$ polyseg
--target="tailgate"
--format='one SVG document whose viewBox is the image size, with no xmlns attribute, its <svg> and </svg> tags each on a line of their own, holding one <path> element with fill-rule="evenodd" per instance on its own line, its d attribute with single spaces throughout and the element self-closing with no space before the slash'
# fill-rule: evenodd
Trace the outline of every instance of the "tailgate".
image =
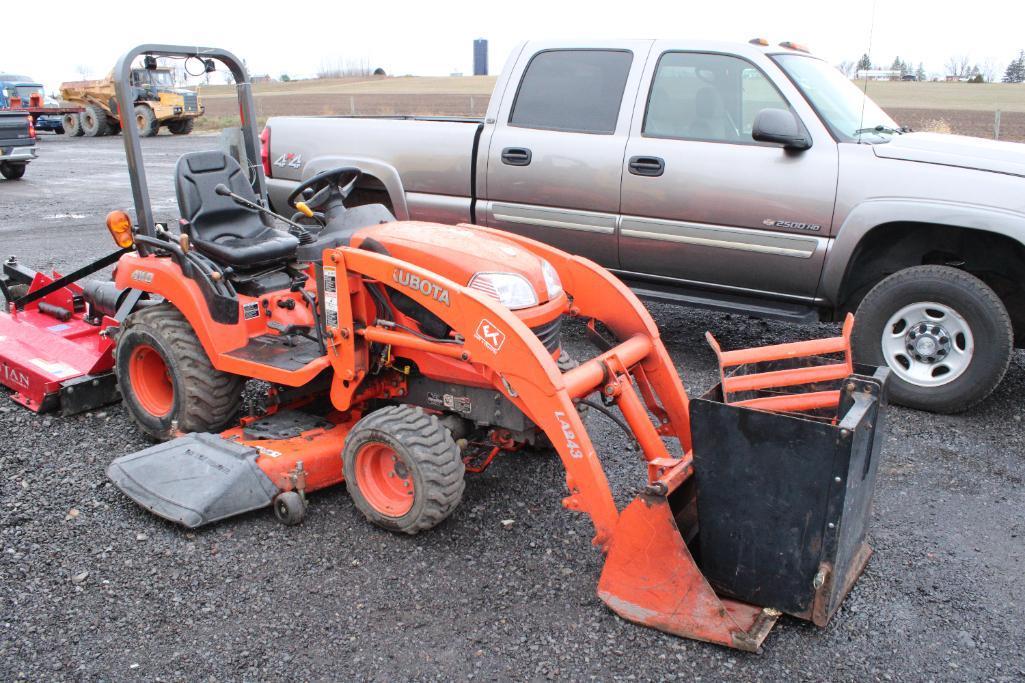
<svg viewBox="0 0 1025 683">
<path fill-rule="evenodd" d="M 0 145 L 7 146 L 32 145 L 33 141 L 30 137 L 28 118 L 26 114 L 10 112 L 0 112 Z"/>
</svg>

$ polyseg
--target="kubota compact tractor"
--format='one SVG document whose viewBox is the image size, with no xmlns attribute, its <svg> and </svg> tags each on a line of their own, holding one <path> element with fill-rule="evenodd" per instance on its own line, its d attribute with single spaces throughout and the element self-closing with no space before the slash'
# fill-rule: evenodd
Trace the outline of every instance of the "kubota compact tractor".
<svg viewBox="0 0 1025 683">
<path fill-rule="evenodd" d="M 756 650 L 782 611 L 825 624 L 850 589 L 870 554 L 864 539 L 876 469 L 885 373 L 851 365 L 848 324 L 841 338 L 719 353 L 723 383 L 703 398 L 690 403 L 654 323 L 634 294 L 602 267 L 543 244 L 482 226 L 396 222 L 382 205 L 345 207 L 359 169 L 339 168 L 310 177 L 289 198 L 297 213 L 289 220 L 269 213 L 261 167 L 216 151 L 188 153 L 177 162 L 178 231 L 155 224 L 134 127 L 124 135 L 138 222 L 114 211 L 107 223 L 120 247 L 115 280 L 119 313 L 96 324 L 114 345 L 113 362 L 124 403 L 141 428 L 164 443 L 114 460 L 107 473 L 126 495 L 161 516 L 192 528 L 267 505 L 289 525 L 303 519 L 308 493 L 344 481 L 357 508 L 374 524 L 410 534 L 430 529 L 452 514 L 462 497 L 465 471 L 479 471 L 500 453 L 535 444 L 553 447 L 566 469 L 566 508 L 589 515 L 595 530 L 593 542 L 607 557 L 598 590 L 602 600 L 626 619 L 676 634 L 748 650 Z M 604 411 L 618 410 L 640 448 L 648 486 L 623 511 L 617 509 L 595 446 L 577 408 L 593 393 Z M 241 62 L 225 50 L 148 45 L 129 52 L 118 65 L 120 105 L 129 108 L 127 80 L 132 60 L 138 56 L 219 58 L 235 75 L 242 118 L 243 159 L 259 159 L 250 83 Z M 585 321 L 599 351 L 593 358 L 570 363 L 560 345 L 560 326 L 567 317 Z M 259 379 L 266 392 L 260 407 L 239 419 L 243 383 Z"/>
</svg>

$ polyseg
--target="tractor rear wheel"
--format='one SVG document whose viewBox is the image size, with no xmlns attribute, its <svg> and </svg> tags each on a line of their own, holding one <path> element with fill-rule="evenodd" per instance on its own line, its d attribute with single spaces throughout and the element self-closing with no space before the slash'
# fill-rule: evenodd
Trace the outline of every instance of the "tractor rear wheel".
<svg viewBox="0 0 1025 683">
<path fill-rule="evenodd" d="M 135 106 L 134 110 L 136 126 L 141 137 L 152 137 L 158 134 L 159 128 L 159 124 L 153 111 L 149 106 L 142 104 Z"/>
<path fill-rule="evenodd" d="M 62 123 L 65 135 L 72 137 L 81 137 L 84 133 L 82 128 L 81 117 L 81 113 L 67 113 L 62 118 Z"/>
<path fill-rule="evenodd" d="M 108 133 L 107 116 L 105 112 L 100 108 L 94 105 L 87 105 L 81 115 L 81 127 L 85 136 L 90 137 L 97 137 L 106 135 Z"/>
<path fill-rule="evenodd" d="M 214 369 L 195 332 L 182 314 L 170 304 L 163 303 L 137 311 L 126 319 L 115 349 L 115 370 L 123 400 L 129 412 L 144 432 L 158 440 L 166 440 L 172 437 L 176 426 L 182 432 L 218 432 L 236 417 L 240 404 L 244 378 Z"/>
<path fill-rule="evenodd" d="M 465 485 L 464 479 L 465 467 L 458 448 L 449 431 L 436 416 L 425 413 L 421 408 L 403 405 L 386 407 L 369 414 L 356 423 L 346 440 L 342 455 L 346 485 L 356 507 L 374 524 L 390 530 L 413 534 L 432 528 L 449 516 L 460 502 Z"/>
<path fill-rule="evenodd" d="M 169 122 L 167 125 L 168 130 L 174 135 L 188 135 L 193 131 L 195 123 L 195 118 L 188 118 Z"/>
</svg>

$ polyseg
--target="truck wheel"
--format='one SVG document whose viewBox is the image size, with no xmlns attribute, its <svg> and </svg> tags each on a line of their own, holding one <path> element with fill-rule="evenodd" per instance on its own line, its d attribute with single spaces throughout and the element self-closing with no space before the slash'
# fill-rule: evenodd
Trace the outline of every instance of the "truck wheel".
<svg viewBox="0 0 1025 683">
<path fill-rule="evenodd" d="M 182 119 L 170 122 L 167 125 L 168 130 L 175 135 L 188 135 L 194 130 L 195 118 L 189 118 L 187 119 Z"/>
<path fill-rule="evenodd" d="M 141 137 L 151 137 L 156 136 L 160 128 L 153 111 L 149 106 L 143 105 L 136 105 L 134 109 L 136 124 L 138 130 Z"/>
<path fill-rule="evenodd" d="M 108 131 L 108 135 L 117 135 L 121 133 L 121 127 L 120 122 L 112 118 L 107 118 Z"/>
<path fill-rule="evenodd" d="M 80 137 L 85 134 L 82 128 L 81 117 L 79 113 L 67 113 L 62 118 L 62 123 L 65 135 L 72 137 Z"/>
<path fill-rule="evenodd" d="M 167 302 L 134 312 L 126 319 L 115 348 L 115 368 L 119 388 L 128 411 L 144 432 L 158 440 L 167 440 L 173 436 L 174 422 L 181 432 L 219 432 L 235 418 L 241 404 L 243 377 L 217 370 L 213 367 L 192 327 L 180 312 Z"/>
<path fill-rule="evenodd" d="M 940 413 L 961 412 L 983 400 L 999 385 L 1009 364 L 1013 347 L 1013 332 L 1010 318 L 1002 302 L 992 289 L 975 276 L 953 267 L 929 265 L 904 269 L 884 279 L 869 292 L 858 307 L 852 346 L 855 360 L 891 368 L 890 397 L 894 402 L 910 407 Z"/>
<path fill-rule="evenodd" d="M 9 180 L 17 180 L 23 177 L 27 167 L 27 163 L 16 163 L 4 162 L 0 164 L 0 175 Z"/>
<path fill-rule="evenodd" d="M 354 504 L 372 523 L 387 529 L 412 534 L 434 527 L 450 515 L 460 501 L 465 485 L 464 478 L 465 468 L 458 449 L 448 429 L 442 425 L 437 416 L 424 413 L 421 408 L 404 405 L 383 408 L 367 415 L 354 425 L 346 440 L 342 455 L 345 480 Z"/>
<path fill-rule="evenodd" d="M 82 131 L 85 136 L 92 137 L 99 137 L 107 134 L 108 130 L 106 113 L 101 109 L 94 105 L 88 105 L 81 114 L 80 118 Z"/>
</svg>

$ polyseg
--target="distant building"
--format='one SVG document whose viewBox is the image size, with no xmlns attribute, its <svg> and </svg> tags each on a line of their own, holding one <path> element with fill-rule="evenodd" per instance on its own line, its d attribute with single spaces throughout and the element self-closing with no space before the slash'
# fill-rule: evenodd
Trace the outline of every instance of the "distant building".
<svg viewBox="0 0 1025 683">
<path fill-rule="evenodd" d="M 268 75 L 253 75 L 250 79 L 250 83 L 266 83 L 271 82 L 275 79 Z"/>
<path fill-rule="evenodd" d="M 856 78 L 859 80 L 902 80 L 902 72 L 898 70 L 861 69 L 857 71 Z"/>
<path fill-rule="evenodd" d="M 488 75 L 488 41 L 485 39 L 475 39 L 473 45 L 473 53 L 474 57 L 473 64 L 473 73 L 477 76 Z"/>
</svg>

